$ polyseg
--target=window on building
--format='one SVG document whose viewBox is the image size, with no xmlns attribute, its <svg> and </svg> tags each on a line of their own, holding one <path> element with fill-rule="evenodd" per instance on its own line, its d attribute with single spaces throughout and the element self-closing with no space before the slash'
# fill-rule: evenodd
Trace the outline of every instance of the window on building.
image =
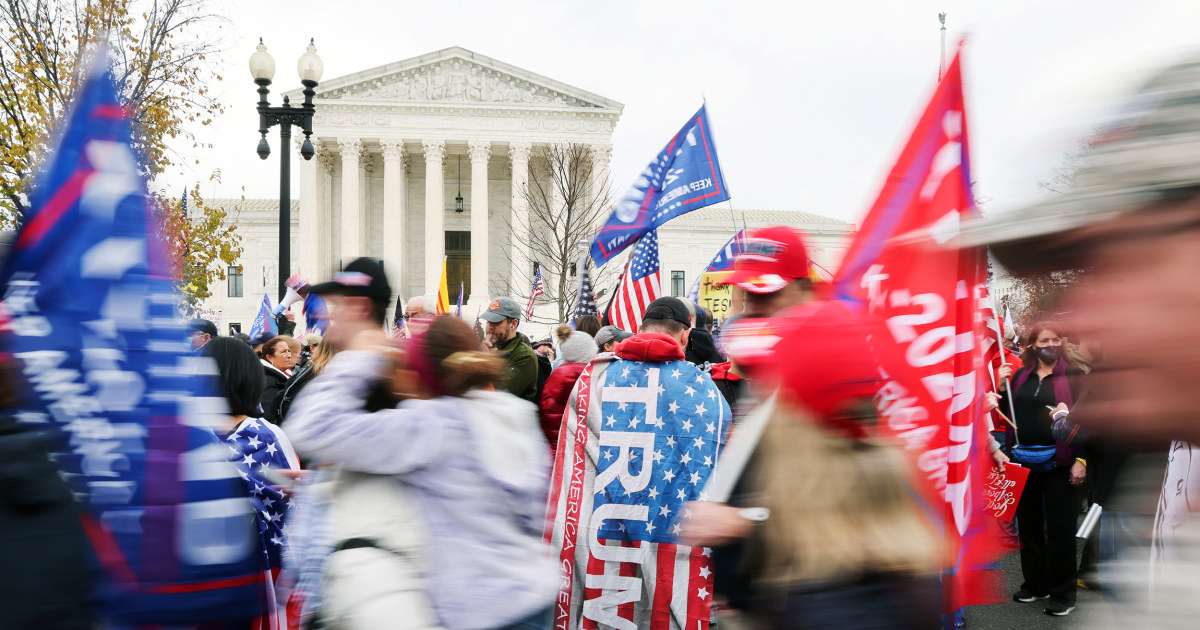
<svg viewBox="0 0 1200 630">
<path fill-rule="evenodd" d="M 684 271 L 671 271 L 671 295 L 674 297 L 683 297 L 685 294 L 685 275 Z"/>
<path fill-rule="evenodd" d="M 233 298 L 238 298 L 243 297 L 243 276 L 241 266 L 229 266 L 227 270 L 227 277 L 228 297 Z"/>
<path fill-rule="evenodd" d="M 241 332 L 241 324 L 238 322 L 230 322 L 229 325 L 230 334 L 233 335 Z"/>
</svg>

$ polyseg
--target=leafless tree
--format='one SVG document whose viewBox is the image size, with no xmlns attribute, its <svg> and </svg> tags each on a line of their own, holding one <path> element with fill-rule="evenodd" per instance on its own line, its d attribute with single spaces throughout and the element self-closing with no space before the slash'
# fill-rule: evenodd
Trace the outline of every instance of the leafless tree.
<svg viewBox="0 0 1200 630">
<path fill-rule="evenodd" d="M 528 217 L 518 216 L 505 220 L 516 234 L 527 235 L 530 259 L 541 269 L 546 293 L 538 299 L 538 303 L 552 303 L 557 306 L 556 319 L 552 322 L 535 317 L 538 323 L 567 322 L 575 309 L 578 275 L 584 271 L 578 267 L 590 245 L 596 226 L 607 217 L 611 207 L 608 181 L 598 181 L 594 174 L 591 148 L 586 144 L 560 143 L 535 148 L 530 157 L 531 174 L 526 189 L 518 193 L 528 207 Z M 597 301 L 602 309 L 611 282 L 616 274 L 612 263 L 597 271 L 588 260 L 592 288 L 597 292 Z M 518 295 L 532 287 L 535 271 L 526 261 L 517 259 L 510 250 L 507 255 L 510 265 L 517 265 L 521 272 L 514 277 L 524 279 L 521 286 L 511 288 Z"/>
</svg>

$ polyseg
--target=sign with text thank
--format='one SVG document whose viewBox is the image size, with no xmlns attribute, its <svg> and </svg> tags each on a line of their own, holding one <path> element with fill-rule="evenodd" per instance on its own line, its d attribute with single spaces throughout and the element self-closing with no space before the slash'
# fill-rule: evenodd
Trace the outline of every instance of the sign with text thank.
<svg viewBox="0 0 1200 630">
<path fill-rule="evenodd" d="M 254 618 L 263 612 L 264 563 L 247 489 L 213 429 L 228 430 L 228 410 L 216 383 L 216 367 L 211 358 L 193 355 L 176 307 L 180 304 L 139 173 L 127 109 L 119 104 L 111 76 L 95 71 L 81 87 L 63 136 L 30 199 L 30 205 L 3 269 L 4 350 L 22 361 L 29 395 L 15 412 L 19 420 L 39 426 L 57 439 L 54 458 L 80 506 L 82 522 L 102 571 L 97 620 L 103 627 L 192 624 Z"/>
<path fill-rule="evenodd" d="M 611 215 L 599 229 L 589 251 L 598 268 L 649 232 L 677 216 L 729 199 L 730 195 L 724 181 L 705 107 L 703 105 L 672 138 L 663 149 L 638 176 L 632 185 L 614 205 Z"/>
<path fill-rule="evenodd" d="M 725 284 L 725 280 L 733 271 L 721 271 L 719 272 L 708 272 L 701 275 L 697 304 L 710 310 L 715 321 L 724 321 L 733 310 L 733 302 L 734 296 L 733 285 Z"/>
<path fill-rule="evenodd" d="M 994 467 L 990 469 L 987 475 L 984 495 L 986 508 L 997 519 L 1007 522 L 1011 522 L 1015 515 L 1017 507 L 1029 474 L 1029 470 L 1015 464 L 1007 463 L 1003 471 Z"/>
<path fill-rule="evenodd" d="M 845 256 L 833 284 L 834 295 L 880 318 L 891 334 L 875 342 L 894 345 L 895 364 L 881 366 L 888 377 L 877 399 L 882 430 L 903 442 L 933 498 L 943 504 L 945 538 L 955 565 L 946 568 L 944 603 L 950 611 L 965 604 L 982 603 L 968 574 L 993 551 L 984 549 L 987 522 L 982 508 L 983 473 L 990 464 L 983 436 L 981 382 L 984 327 L 978 308 L 986 276 L 986 257 L 982 249 L 959 249 L 957 239 L 960 222 L 977 214 L 971 190 L 966 112 L 963 99 L 960 56 L 956 54 Z"/>
</svg>

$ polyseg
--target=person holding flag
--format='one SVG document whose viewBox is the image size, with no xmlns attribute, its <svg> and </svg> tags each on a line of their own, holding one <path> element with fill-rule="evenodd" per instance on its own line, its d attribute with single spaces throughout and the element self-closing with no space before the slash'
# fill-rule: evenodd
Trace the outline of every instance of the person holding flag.
<svg viewBox="0 0 1200 630">
<path fill-rule="evenodd" d="M 941 465 L 920 467 L 923 479 L 916 489 L 929 503 L 930 511 L 941 515 L 948 561 L 943 574 L 943 614 L 958 614 L 965 605 L 992 603 L 1001 587 L 998 573 L 985 570 L 1004 551 L 983 507 L 984 473 L 996 465 L 988 450 L 987 427 L 983 417 L 987 376 L 983 360 L 988 338 L 979 306 L 986 282 L 987 253 L 978 247 L 958 248 L 959 226 L 978 215 L 971 187 L 968 115 L 964 99 L 961 52 L 955 54 L 848 249 L 832 285 L 834 296 L 887 324 L 879 345 L 895 345 L 900 351 L 896 364 L 882 366 L 888 375 L 878 412 L 889 421 L 883 425 L 906 443 L 907 451 L 920 461 L 940 460 Z"/>
<path fill-rule="evenodd" d="M 885 627 L 903 630 L 926 630 L 937 627 L 939 617 L 937 587 L 942 547 L 934 528 L 922 513 L 907 481 L 915 471 L 899 440 L 882 438 L 883 420 L 871 403 L 882 385 L 872 338 L 882 332 L 879 324 L 856 314 L 840 302 L 810 302 L 785 310 L 771 320 L 774 343 L 767 351 L 733 357 L 752 374 L 759 390 L 776 394 L 735 430 L 717 476 L 735 472 L 726 464 L 740 459 L 739 440 L 746 444 L 743 434 L 761 431 L 751 466 L 739 483 L 749 502 L 738 508 L 717 502 L 692 502 L 685 507 L 681 540 L 688 545 L 719 546 L 746 540 L 738 586 L 750 589 L 749 605 L 770 629 L 848 630 Z M 714 484 L 706 492 L 721 492 Z"/>
</svg>

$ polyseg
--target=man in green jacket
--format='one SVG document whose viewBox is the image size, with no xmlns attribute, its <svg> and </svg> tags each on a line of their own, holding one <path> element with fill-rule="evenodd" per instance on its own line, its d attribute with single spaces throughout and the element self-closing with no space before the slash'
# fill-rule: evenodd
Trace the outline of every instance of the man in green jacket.
<svg viewBox="0 0 1200 630">
<path fill-rule="evenodd" d="M 491 347 L 508 362 L 508 377 L 504 389 L 516 396 L 537 404 L 536 396 L 538 371 L 536 355 L 526 337 L 517 330 L 520 322 L 521 310 L 516 301 L 507 297 L 502 297 L 492 301 L 488 308 L 481 316 L 487 323 L 487 340 Z"/>
</svg>

